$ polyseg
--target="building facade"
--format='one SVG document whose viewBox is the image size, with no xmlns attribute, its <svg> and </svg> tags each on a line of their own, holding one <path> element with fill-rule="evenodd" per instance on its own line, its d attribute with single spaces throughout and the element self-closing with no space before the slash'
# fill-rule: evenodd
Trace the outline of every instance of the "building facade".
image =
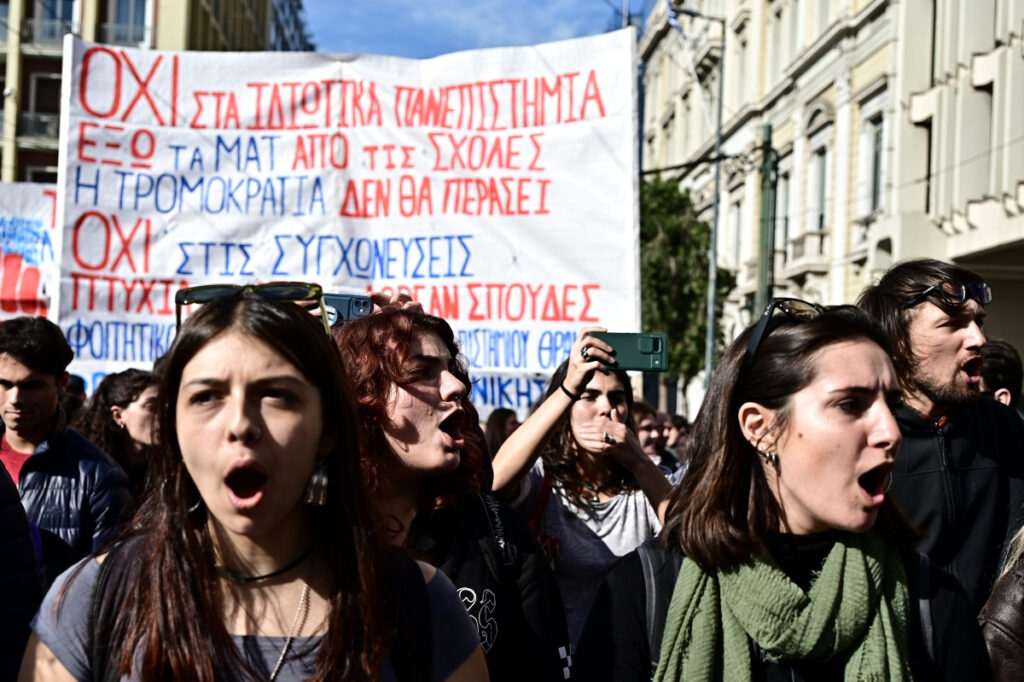
<svg viewBox="0 0 1024 682">
<path fill-rule="evenodd" d="M 2 143 L 0 147 L 0 181 L 56 182 L 61 82 L 62 36 L 71 32 L 88 41 L 138 48 L 225 51 L 308 50 L 313 48 L 306 29 L 301 0 L 183 0 L 174 2 L 153 0 L 0 0 L 0 88 L 2 92 Z"/>
<path fill-rule="evenodd" d="M 986 332 L 1024 349 L 1024 320 L 1012 310 L 1024 294 L 1024 74 L 1024 1 L 1006 0 L 691 0 L 684 5 L 723 22 L 677 14 L 681 32 L 673 29 L 665 1 L 660 0 L 649 16 L 639 51 L 645 66 L 641 166 L 648 171 L 712 158 L 716 138 L 717 90 L 724 32 L 723 156 L 716 255 L 719 265 L 735 272 L 738 284 L 725 303 L 723 326 L 730 340 L 761 313 L 753 310 L 761 235 L 761 141 L 765 125 L 771 126 L 774 163 L 773 296 L 794 296 L 825 304 L 852 303 L 864 288 L 896 261 L 924 256 L 955 262 L 976 271 L 993 283 L 995 300 L 989 308 Z M 701 163 L 663 172 L 689 190 L 708 221 L 712 219 L 714 163 Z"/>
</svg>

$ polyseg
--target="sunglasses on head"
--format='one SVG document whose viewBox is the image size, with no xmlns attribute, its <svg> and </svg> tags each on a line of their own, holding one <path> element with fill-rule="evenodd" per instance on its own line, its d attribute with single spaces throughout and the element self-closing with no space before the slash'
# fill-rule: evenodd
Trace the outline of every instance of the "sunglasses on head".
<svg viewBox="0 0 1024 682">
<path fill-rule="evenodd" d="M 754 363 L 759 347 L 768 333 L 768 323 L 776 312 L 781 312 L 787 316 L 802 319 L 808 319 L 816 317 L 824 312 L 825 308 L 817 304 L 794 298 L 777 298 L 770 301 L 755 326 L 747 346 L 737 379 L 736 385 L 740 385 Z"/>
<path fill-rule="evenodd" d="M 325 331 L 330 335 L 331 316 L 323 301 L 323 293 L 321 285 L 301 282 L 272 282 L 267 284 L 247 285 L 221 284 L 202 285 L 178 290 L 175 295 L 177 329 L 181 328 L 181 318 L 182 306 L 194 304 L 204 304 L 218 299 L 239 296 L 247 291 L 268 300 L 291 301 L 295 302 L 314 301 L 319 305 L 321 318 Z M 336 320 L 337 312 L 332 309 Z"/>
<path fill-rule="evenodd" d="M 981 305 L 988 305 L 992 300 L 992 292 L 991 285 L 984 281 L 976 281 L 961 283 L 945 280 L 932 285 L 906 302 L 902 307 L 905 310 L 914 306 L 931 296 L 935 296 L 943 303 L 950 306 L 958 306 L 964 304 L 969 298 L 975 300 Z"/>
</svg>

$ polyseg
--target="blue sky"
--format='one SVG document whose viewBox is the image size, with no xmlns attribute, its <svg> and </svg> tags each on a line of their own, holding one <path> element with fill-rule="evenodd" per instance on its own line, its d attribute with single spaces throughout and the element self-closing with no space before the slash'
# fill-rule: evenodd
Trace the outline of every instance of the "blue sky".
<svg viewBox="0 0 1024 682">
<path fill-rule="evenodd" d="M 379 54 L 417 58 L 427 58 L 450 52 L 488 47 L 526 45 L 596 34 L 618 25 L 624 0 L 304 0 L 307 20 L 319 52 L 337 52 L 363 54 Z M 652 0 L 631 0 L 631 12 L 637 13 L 652 4 Z"/>
</svg>

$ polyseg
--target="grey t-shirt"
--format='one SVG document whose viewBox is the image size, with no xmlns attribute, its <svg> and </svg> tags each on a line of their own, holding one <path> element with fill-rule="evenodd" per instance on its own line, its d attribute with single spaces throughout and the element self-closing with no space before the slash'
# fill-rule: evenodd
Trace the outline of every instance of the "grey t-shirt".
<svg viewBox="0 0 1024 682">
<path fill-rule="evenodd" d="M 99 574 L 99 564 L 91 558 L 86 558 L 58 577 L 46 596 L 31 625 L 34 632 L 76 680 L 92 680 L 88 649 L 88 613 L 94 586 Z M 432 668 L 430 675 L 431 682 L 441 682 L 469 657 L 479 643 L 477 631 L 462 605 L 450 580 L 439 570 L 427 585 L 433 646 L 431 656 Z M 287 640 L 285 636 L 250 636 L 232 635 L 233 641 L 256 672 L 269 677 Z M 288 655 L 276 679 L 280 682 L 298 682 L 311 676 L 314 671 L 321 636 L 294 638 Z M 85 566 L 72 582 L 59 610 L 54 609 L 55 599 L 77 566 L 84 562 Z M 397 682 L 389 660 L 384 659 L 380 677 L 381 682 Z M 121 682 L 135 682 L 140 678 L 125 676 Z"/>
<path fill-rule="evenodd" d="M 560 545 L 555 572 L 565 608 L 571 645 L 575 649 L 596 593 L 607 572 L 618 558 L 630 552 L 660 530 L 657 514 L 641 491 L 625 492 L 607 501 L 576 506 L 560 488 L 553 486 L 552 493 L 544 510 L 541 523 L 541 533 L 559 539 Z M 538 460 L 520 485 L 520 493 L 513 506 L 529 516 L 538 500 L 544 474 L 542 461 Z"/>
</svg>

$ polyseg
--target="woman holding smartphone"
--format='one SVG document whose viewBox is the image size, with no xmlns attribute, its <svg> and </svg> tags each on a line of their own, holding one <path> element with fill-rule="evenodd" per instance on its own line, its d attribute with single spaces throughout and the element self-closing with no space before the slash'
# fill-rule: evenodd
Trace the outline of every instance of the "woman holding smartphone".
<svg viewBox="0 0 1024 682">
<path fill-rule="evenodd" d="M 590 334 L 603 328 L 583 328 L 566 361 L 555 371 L 542 402 L 514 433 L 505 441 L 493 459 L 495 493 L 529 516 L 554 566 L 565 606 L 571 641 L 575 647 L 595 593 L 606 572 L 617 559 L 654 535 L 660 527 L 658 513 L 670 490 L 670 483 L 640 447 L 629 417 L 634 395 L 627 374 L 614 369 L 613 347 Z"/>
<path fill-rule="evenodd" d="M 431 567 L 385 550 L 373 531 L 375 524 L 361 481 L 358 459 L 359 424 L 338 352 L 322 324 L 290 301 L 319 298 L 319 286 L 294 284 L 207 288 L 197 294 L 205 304 L 182 326 L 166 358 L 158 400 L 158 439 L 152 464 L 154 485 L 120 542 L 104 556 L 86 559 L 59 578 L 39 610 L 21 671 L 20 680 L 120 679 L 125 680 L 407 680 L 487 680 L 487 673 L 477 637 L 450 582 Z M 201 301 L 181 295 L 178 304 Z"/>
</svg>

